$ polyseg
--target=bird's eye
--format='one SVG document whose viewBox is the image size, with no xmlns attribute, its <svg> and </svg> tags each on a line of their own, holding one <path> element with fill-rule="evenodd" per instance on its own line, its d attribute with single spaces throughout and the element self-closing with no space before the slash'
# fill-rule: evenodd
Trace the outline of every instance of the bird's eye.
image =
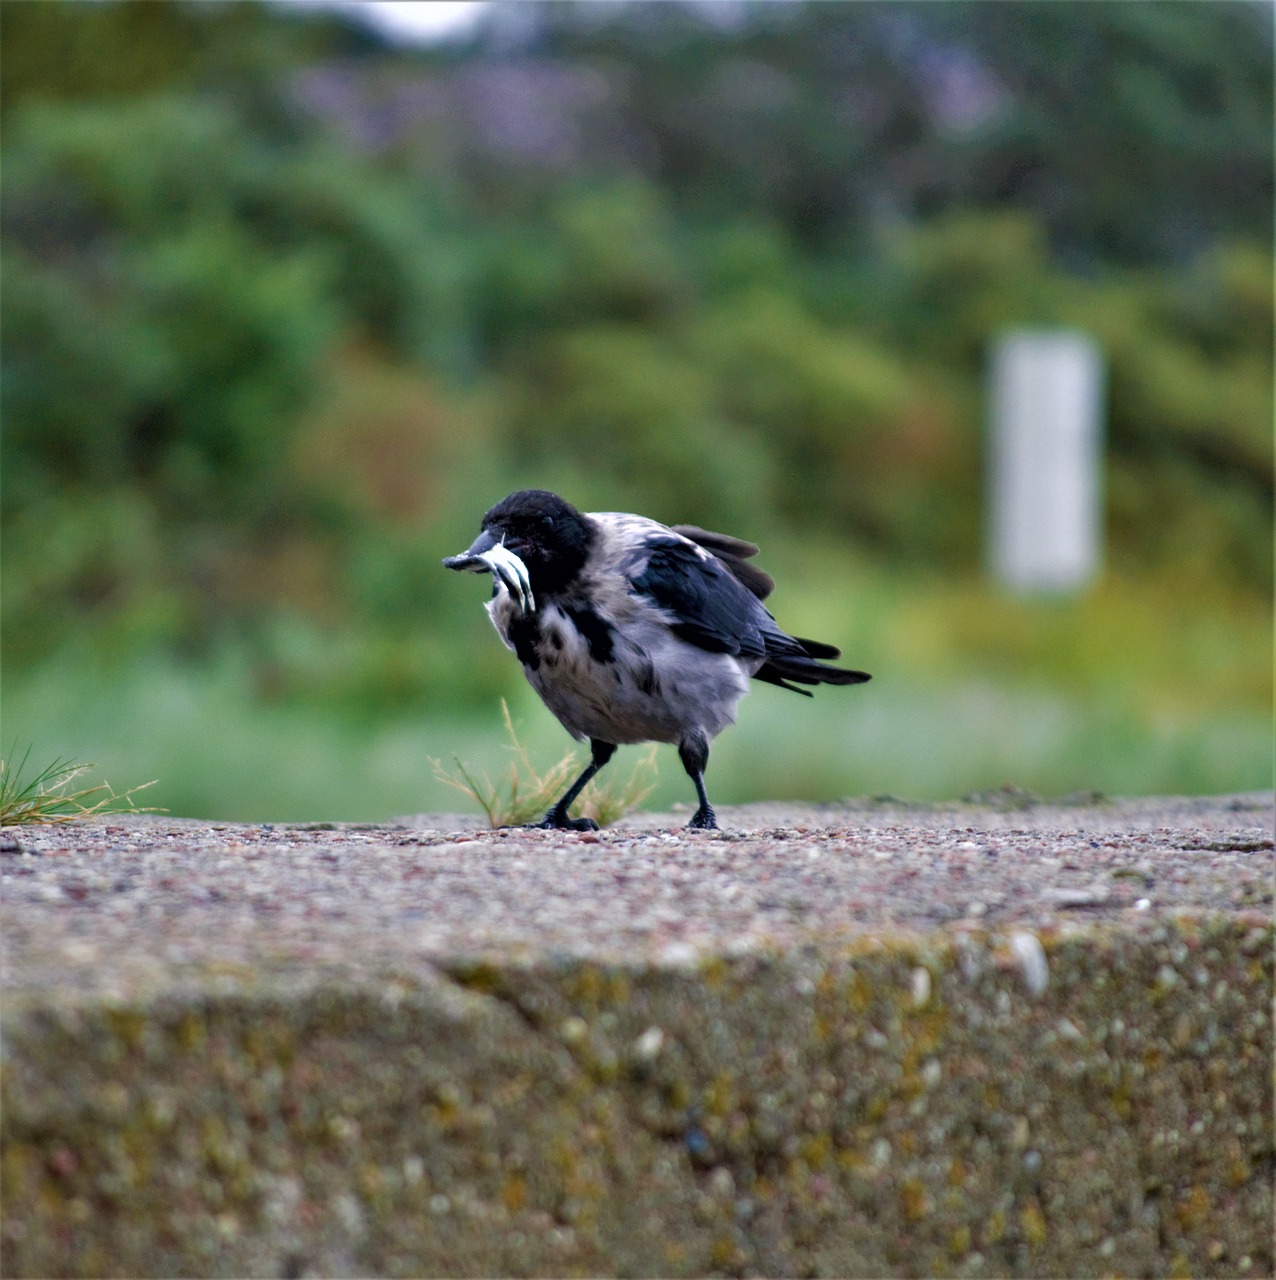
<svg viewBox="0 0 1276 1280">
<path fill-rule="evenodd" d="M 552 516 L 546 515 L 541 518 L 541 525 L 548 528 L 553 526 L 554 520 Z"/>
</svg>

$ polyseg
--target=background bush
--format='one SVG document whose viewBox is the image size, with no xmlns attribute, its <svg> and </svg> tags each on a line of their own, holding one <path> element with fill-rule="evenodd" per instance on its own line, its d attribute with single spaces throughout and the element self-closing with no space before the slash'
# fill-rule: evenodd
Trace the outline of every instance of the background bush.
<svg viewBox="0 0 1276 1280">
<path fill-rule="evenodd" d="M 1198 764 L 1079 775 L 1097 730 L 1085 707 L 1127 707 L 1134 751 L 1173 715 L 1188 758 L 1227 716 L 1252 726 L 1271 706 L 1272 335 L 1271 6 L 1256 3 L 750 4 L 728 24 L 698 5 L 495 4 L 472 38 L 420 51 L 387 46 L 349 20 L 269 6 L 60 2 L 3 7 L 3 645 L 7 726 L 69 755 L 117 758 L 118 741 L 79 707 L 54 714 L 50 678 L 106 701 L 144 670 L 189 683 L 195 702 L 228 679 L 245 701 L 227 738 L 240 741 L 272 705 L 356 728 L 355 744 L 407 722 L 445 727 L 476 716 L 498 734 L 497 695 L 518 690 L 518 672 L 490 636 L 472 583 L 439 572 L 438 557 L 466 544 L 483 509 L 510 488 L 547 483 L 592 509 L 627 508 L 756 537 L 783 578 L 780 620 L 845 643 L 856 663 L 881 672 L 872 692 L 984 680 L 1063 692 L 1076 724 L 1073 763 L 1042 764 L 1039 785 L 1258 786 L 1269 768 L 1264 746 L 1213 772 Z M 982 578 L 983 382 L 989 338 L 1016 325 L 1069 325 L 1095 334 L 1109 361 L 1105 582 L 1080 602 L 1003 602 Z M 832 769 L 805 759 L 768 789 L 832 795 L 869 785 L 854 761 Z M 331 748 L 317 767 L 335 804 L 378 808 Z M 229 816 L 237 792 L 211 762 L 205 791 L 184 781 L 183 804 Z M 964 785 L 961 769 L 911 777 L 904 766 L 893 791 Z M 413 782 L 387 803 L 423 808 L 431 799 L 424 760 Z M 739 764 L 724 785 L 738 796 L 765 784 Z M 1106 636 L 1139 637 L 1134 661 Z"/>
</svg>

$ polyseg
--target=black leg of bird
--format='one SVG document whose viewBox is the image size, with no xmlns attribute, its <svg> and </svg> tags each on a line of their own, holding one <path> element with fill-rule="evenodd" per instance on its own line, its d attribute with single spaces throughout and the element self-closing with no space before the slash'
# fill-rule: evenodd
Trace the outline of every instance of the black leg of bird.
<svg viewBox="0 0 1276 1280">
<path fill-rule="evenodd" d="M 590 818 L 571 819 L 568 815 L 568 810 L 588 783 L 603 766 L 607 764 L 616 751 L 616 745 L 591 739 L 591 761 L 560 800 L 552 807 L 541 822 L 533 825 L 541 828 L 586 831 L 598 830 L 598 823 Z"/>
<path fill-rule="evenodd" d="M 707 765 L 709 753 L 708 739 L 703 733 L 698 731 L 683 740 L 679 746 L 679 755 L 685 769 L 694 783 L 699 801 L 699 807 L 688 824 L 688 828 L 718 830 L 715 814 L 707 796 L 703 780 L 703 774 Z"/>
</svg>

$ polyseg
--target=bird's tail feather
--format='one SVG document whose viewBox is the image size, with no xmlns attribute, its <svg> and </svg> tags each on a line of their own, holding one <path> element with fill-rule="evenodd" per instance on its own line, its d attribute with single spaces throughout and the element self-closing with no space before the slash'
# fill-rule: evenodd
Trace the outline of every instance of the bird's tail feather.
<svg viewBox="0 0 1276 1280">
<path fill-rule="evenodd" d="M 817 686 L 823 684 L 842 686 L 863 683 L 871 678 L 869 674 L 861 671 L 829 666 L 802 655 L 770 655 L 765 664 L 754 674 L 754 678 L 809 697 L 810 693 L 797 685 Z M 836 656 L 838 652 L 834 648 L 829 656 Z M 813 642 L 802 641 L 805 648 Z M 833 648 L 825 645 L 819 647 L 825 650 Z"/>
<path fill-rule="evenodd" d="M 825 643 L 799 637 L 793 637 L 802 648 L 808 657 L 816 659 L 835 659 L 841 657 L 841 649 Z"/>
</svg>

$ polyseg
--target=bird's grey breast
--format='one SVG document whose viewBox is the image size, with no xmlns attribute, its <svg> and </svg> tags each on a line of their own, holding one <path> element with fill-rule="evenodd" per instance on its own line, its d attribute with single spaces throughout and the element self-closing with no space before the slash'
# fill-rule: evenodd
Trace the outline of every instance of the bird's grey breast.
<svg viewBox="0 0 1276 1280">
<path fill-rule="evenodd" d="M 621 744 L 655 741 L 677 743 L 693 728 L 702 728 L 712 736 L 734 720 L 734 708 L 747 688 L 747 681 L 737 662 L 726 655 L 706 653 L 678 641 L 652 611 L 637 610 L 621 625 L 600 615 L 552 602 L 544 604 L 536 615 L 519 615 L 515 609 L 502 608 L 498 597 L 490 608 L 498 630 L 520 660 L 529 683 L 568 732 L 578 739 L 590 738 Z"/>
</svg>

